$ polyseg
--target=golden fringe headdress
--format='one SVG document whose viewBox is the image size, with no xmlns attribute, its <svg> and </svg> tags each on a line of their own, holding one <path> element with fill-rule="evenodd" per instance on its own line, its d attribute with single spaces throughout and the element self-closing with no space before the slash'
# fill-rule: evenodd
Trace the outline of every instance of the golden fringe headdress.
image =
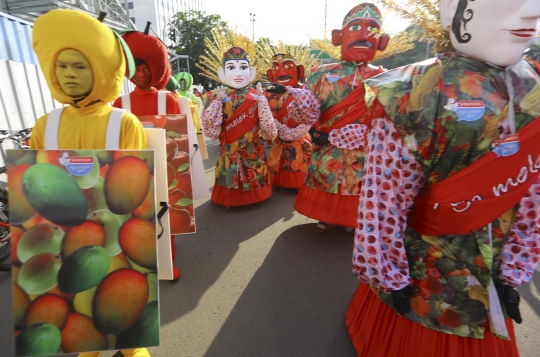
<svg viewBox="0 0 540 357">
<path fill-rule="evenodd" d="M 204 38 L 205 48 L 205 54 L 200 57 L 200 61 L 195 64 L 200 70 L 199 74 L 217 82 L 221 82 L 217 74 L 219 68 L 223 67 L 223 56 L 231 47 L 240 47 L 251 57 L 250 66 L 256 68 L 256 76 L 254 81 L 261 80 L 266 72 L 264 65 L 260 63 L 258 53 L 258 47 L 248 36 L 238 33 L 231 29 L 227 29 L 223 32 L 218 29 L 213 29 L 210 36 Z"/>
<path fill-rule="evenodd" d="M 289 45 L 285 44 L 280 40 L 275 46 L 265 42 L 259 49 L 259 60 L 265 68 L 264 73 L 272 67 L 272 59 L 275 54 L 283 54 L 285 53 L 291 55 L 295 60 L 298 65 L 303 65 L 306 70 L 310 68 L 318 65 L 318 56 L 314 56 L 310 54 L 310 48 L 306 46 Z"/>
</svg>

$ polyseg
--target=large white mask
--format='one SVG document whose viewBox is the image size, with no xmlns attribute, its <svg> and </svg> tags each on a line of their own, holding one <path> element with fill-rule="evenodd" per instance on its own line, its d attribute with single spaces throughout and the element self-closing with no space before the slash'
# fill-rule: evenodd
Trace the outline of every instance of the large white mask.
<svg viewBox="0 0 540 357">
<path fill-rule="evenodd" d="M 225 62 L 224 66 L 218 70 L 218 76 L 222 82 L 232 88 L 239 89 L 243 88 L 247 86 L 254 80 L 256 72 L 255 68 L 250 67 L 248 60 L 238 59 L 233 59 Z"/>
<path fill-rule="evenodd" d="M 539 29 L 540 7 L 540 0 L 440 0 L 440 10 L 441 24 L 450 34 L 452 44 L 459 52 L 502 67 L 511 66 L 520 60 L 524 52 L 532 43 Z"/>
</svg>

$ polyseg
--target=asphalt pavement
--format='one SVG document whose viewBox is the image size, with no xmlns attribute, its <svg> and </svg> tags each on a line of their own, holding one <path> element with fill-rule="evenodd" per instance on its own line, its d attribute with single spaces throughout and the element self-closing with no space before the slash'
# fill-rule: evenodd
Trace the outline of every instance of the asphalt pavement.
<svg viewBox="0 0 540 357">
<path fill-rule="evenodd" d="M 315 222 L 295 212 L 293 206 L 296 190 L 274 188 L 273 196 L 267 201 L 248 207 L 226 209 L 207 200 L 198 201 L 195 208 L 197 233 L 176 237 L 176 244 L 178 255 L 176 264 L 182 275 L 178 282 L 160 281 L 161 321 L 161 347 L 149 349 L 153 357 L 351 357 L 356 355 L 347 333 L 344 322 L 345 312 L 358 283 L 351 271 L 351 256 L 354 235 L 330 228 L 326 236 L 319 236 L 315 231 Z M 519 290 L 522 297 L 521 309 L 524 323 L 515 326 L 521 357 L 540 357 L 540 273 L 534 275 L 532 282 Z M 11 287 L 8 274 L 0 274 L 0 357 L 15 357 L 12 328 Z M 214 167 L 219 149 L 217 141 L 207 141 L 210 160 L 204 161 L 208 184 L 213 185 Z M 102 357 L 111 357 L 114 352 L 105 352 Z"/>
</svg>

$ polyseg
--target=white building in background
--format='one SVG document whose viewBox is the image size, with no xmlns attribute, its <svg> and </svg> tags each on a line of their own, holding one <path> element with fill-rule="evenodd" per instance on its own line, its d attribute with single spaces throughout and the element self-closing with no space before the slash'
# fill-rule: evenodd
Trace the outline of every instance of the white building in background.
<svg viewBox="0 0 540 357">
<path fill-rule="evenodd" d="M 145 28 L 148 21 L 151 21 L 151 26 L 167 44 L 168 29 L 166 25 L 176 13 L 192 10 L 203 11 L 202 6 L 202 0 L 120 0 L 121 3 L 127 3 L 129 11 L 129 16 L 139 31 L 144 31 Z"/>
</svg>

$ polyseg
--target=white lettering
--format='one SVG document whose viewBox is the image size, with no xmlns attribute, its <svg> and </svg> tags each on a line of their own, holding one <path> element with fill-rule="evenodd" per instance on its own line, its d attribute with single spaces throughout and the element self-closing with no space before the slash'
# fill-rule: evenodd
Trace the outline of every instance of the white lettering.
<svg viewBox="0 0 540 357">
<path fill-rule="evenodd" d="M 244 112 L 240 114 L 238 118 L 236 118 L 233 122 L 226 125 L 225 130 L 228 131 L 235 127 L 249 117 L 251 118 L 254 117 L 255 111 L 257 107 L 257 103 L 256 103 L 250 107 L 248 111 L 248 113 Z"/>
<path fill-rule="evenodd" d="M 522 183 L 526 182 L 528 178 L 528 172 L 536 173 L 540 167 L 540 155 L 533 164 L 533 158 L 531 153 L 528 157 L 528 165 L 524 166 L 520 171 L 519 175 L 517 176 L 515 180 L 511 177 L 504 183 L 499 184 L 493 187 L 494 194 L 498 197 L 507 192 L 511 185 L 515 187 Z"/>
<path fill-rule="evenodd" d="M 519 175 L 518 174 L 517 180 L 519 183 L 523 183 L 527 181 L 529 169 L 526 166 L 522 168 Z"/>
</svg>

